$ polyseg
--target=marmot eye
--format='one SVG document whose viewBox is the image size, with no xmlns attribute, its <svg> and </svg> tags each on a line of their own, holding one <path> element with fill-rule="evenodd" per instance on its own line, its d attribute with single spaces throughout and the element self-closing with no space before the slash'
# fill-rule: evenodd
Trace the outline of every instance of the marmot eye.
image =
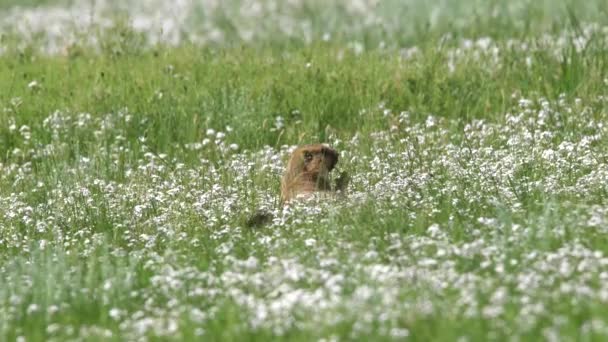
<svg viewBox="0 0 608 342">
<path fill-rule="evenodd" d="M 311 152 L 304 152 L 304 155 L 305 161 L 310 162 L 313 158 L 313 156 Z"/>
</svg>

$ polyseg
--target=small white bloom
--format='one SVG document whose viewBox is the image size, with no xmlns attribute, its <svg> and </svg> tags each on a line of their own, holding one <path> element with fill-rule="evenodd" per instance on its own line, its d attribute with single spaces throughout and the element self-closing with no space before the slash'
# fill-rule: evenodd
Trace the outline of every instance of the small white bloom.
<svg viewBox="0 0 608 342">
<path fill-rule="evenodd" d="M 316 243 L 316 240 L 311 238 L 310 239 L 306 239 L 304 242 L 307 247 L 314 247 Z"/>
<path fill-rule="evenodd" d="M 36 304 L 30 304 L 27 309 L 27 313 L 30 314 L 34 313 L 39 311 L 39 306 Z"/>
<path fill-rule="evenodd" d="M 256 257 L 251 256 L 245 261 L 244 266 L 248 269 L 252 270 L 257 268 L 259 263 Z"/>
<path fill-rule="evenodd" d="M 409 330 L 404 328 L 392 328 L 390 331 L 390 336 L 397 339 L 400 338 L 404 338 L 409 336 Z"/>
<path fill-rule="evenodd" d="M 121 310 L 116 308 L 111 308 L 109 312 L 109 316 L 113 319 L 116 320 L 120 319 L 121 315 Z"/>
<path fill-rule="evenodd" d="M 39 88 L 40 85 L 39 84 L 36 80 L 32 80 L 34 81 L 29 82 L 27 86 L 28 88 L 33 90 Z"/>
</svg>

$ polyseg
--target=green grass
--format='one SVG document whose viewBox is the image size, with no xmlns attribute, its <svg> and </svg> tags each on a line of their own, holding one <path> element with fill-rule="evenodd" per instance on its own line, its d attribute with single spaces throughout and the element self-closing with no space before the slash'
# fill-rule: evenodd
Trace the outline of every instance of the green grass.
<svg viewBox="0 0 608 342">
<path fill-rule="evenodd" d="M 61 4 L 70 3 L 69 0 L 2 0 L 0 3 L 0 9 L 10 9 L 15 6 L 26 7 L 32 7 L 44 5 Z M 74 2 L 73 0 L 70 2 Z"/>
<path fill-rule="evenodd" d="M 156 151 L 173 154 L 173 146 L 202 139 L 207 128 L 231 126 L 240 133 L 234 142 L 248 148 L 257 149 L 265 145 L 292 144 L 326 139 L 329 130 L 344 139 L 358 132 L 363 134 L 388 128 L 386 120 L 358 115 L 361 109 L 372 108 L 382 102 L 394 110 L 410 110 L 415 121 L 423 121 L 428 112 L 447 119 L 446 126 L 460 128 L 471 119 L 500 120 L 496 113 L 503 113 L 513 105 L 512 93 L 518 92 L 522 97 L 537 96 L 553 99 L 564 93 L 570 99 L 577 97 L 589 101 L 595 96 L 593 90 L 602 87 L 607 58 L 599 44 L 592 41 L 589 51 L 575 55 L 572 62 L 560 62 L 541 51 L 532 56 L 532 68 L 521 67 L 527 54 L 507 51 L 496 67 L 484 65 L 487 60 L 482 59 L 481 65 L 463 62 L 454 73 L 449 73 L 444 61 L 447 57 L 445 52 L 431 48 L 422 51 L 420 56 L 406 62 L 393 54 L 371 52 L 362 56 L 348 54 L 336 62 L 337 49 L 330 46 L 313 46 L 285 57 L 279 52 L 246 48 L 220 51 L 190 47 L 175 49 L 159 49 L 127 56 L 83 55 L 71 59 L 37 56 L 34 61 L 9 55 L 0 59 L 0 67 L 11 71 L 0 75 L 1 100 L 6 103 L 17 97 L 22 100 L 14 109 L 16 125 L 30 125 L 34 134 L 43 136 L 40 120 L 56 109 L 77 113 L 86 112 L 95 117 L 127 108 L 133 117 L 132 122 L 119 123 L 120 128 L 132 144 L 139 136 L 154 136 L 151 143 Z M 270 132 L 276 116 L 283 116 L 287 128 L 280 132 Z M 6 136 L 2 142 L 4 156 L 13 147 Z M 27 85 L 32 81 L 40 82 L 40 89 L 30 90 Z M 75 137 L 76 142 L 86 146 L 88 136 Z"/>
<path fill-rule="evenodd" d="M 129 18 L 138 11 L 109 13 L 114 25 L 90 28 L 64 49 L 45 50 L 57 37 L 41 35 L 25 38 L 9 29 L 3 34 L 0 72 L 0 285 L 0 340 L 171 340 L 353 340 L 476 341 L 516 339 L 534 341 L 558 336 L 565 340 L 603 341 L 608 334 L 606 263 L 608 148 L 607 66 L 604 2 L 469 1 L 456 2 L 388 1 L 358 14 L 346 3 L 329 6 L 317 1 L 263 10 L 272 17 L 254 30 L 258 40 L 248 41 L 238 34 L 244 25 L 259 21 L 240 12 L 239 1 L 230 1 L 210 12 L 198 7 L 182 24 L 194 36 L 206 17 L 226 40 L 172 44 L 148 42 L 156 32 L 136 30 Z M 279 179 L 292 145 L 326 141 L 340 152 L 339 171 L 347 171 L 352 179 L 345 197 L 279 206 Z M 249 229 L 244 223 L 259 207 L 273 213 L 274 223 Z M 286 18 L 296 23 L 290 36 L 277 24 Z M 370 13 L 382 21 L 362 25 Z M 9 8 L 15 3 L 1 2 L 0 8 Z M 320 39 L 329 30 L 332 39 Z"/>
</svg>

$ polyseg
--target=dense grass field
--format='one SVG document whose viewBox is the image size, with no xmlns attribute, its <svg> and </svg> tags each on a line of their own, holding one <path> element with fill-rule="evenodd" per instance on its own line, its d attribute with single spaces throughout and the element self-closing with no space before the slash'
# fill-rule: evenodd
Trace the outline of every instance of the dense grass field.
<svg viewBox="0 0 608 342">
<path fill-rule="evenodd" d="M 601 0 L 482 0 L 232 1 L 0 0 L 0 341 L 159 340 L 297 341 L 388 340 L 435 341 L 603 341 L 608 337 L 608 2 Z M 318 199 L 279 206 L 279 181 L 289 153 L 298 144 L 324 142 L 341 151 L 338 169 L 352 175 L 346 199 Z M 274 213 L 273 223 L 252 229 L 244 223 L 258 208 Z"/>
</svg>

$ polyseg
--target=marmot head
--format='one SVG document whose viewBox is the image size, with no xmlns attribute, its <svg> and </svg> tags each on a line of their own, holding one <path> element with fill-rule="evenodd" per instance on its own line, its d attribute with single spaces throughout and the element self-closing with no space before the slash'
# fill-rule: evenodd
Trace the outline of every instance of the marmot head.
<svg viewBox="0 0 608 342">
<path fill-rule="evenodd" d="M 307 176 L 314 180 L 327 177 L 329 173 L 335 166 L 338 160 L 338 153 L 333 149 L 321 144 L 315 144 L 313 145 L 307 145 L 300 147 L 294 151 L 290 160 L 290 165 L 299 170 L 302 174 Z"/>
<path fill-rule="evenodd" d="M 330 147 L 322 144 L 311 144 L 298 147 L 292 154 L 281 182 L 281 201 L 285 202 L 300 194 L 309 194 L 318 191 L 327 191 L 331 189 L 329 174 L 334 168 L 338 160 L 338 152 Z"/>
</svg>

